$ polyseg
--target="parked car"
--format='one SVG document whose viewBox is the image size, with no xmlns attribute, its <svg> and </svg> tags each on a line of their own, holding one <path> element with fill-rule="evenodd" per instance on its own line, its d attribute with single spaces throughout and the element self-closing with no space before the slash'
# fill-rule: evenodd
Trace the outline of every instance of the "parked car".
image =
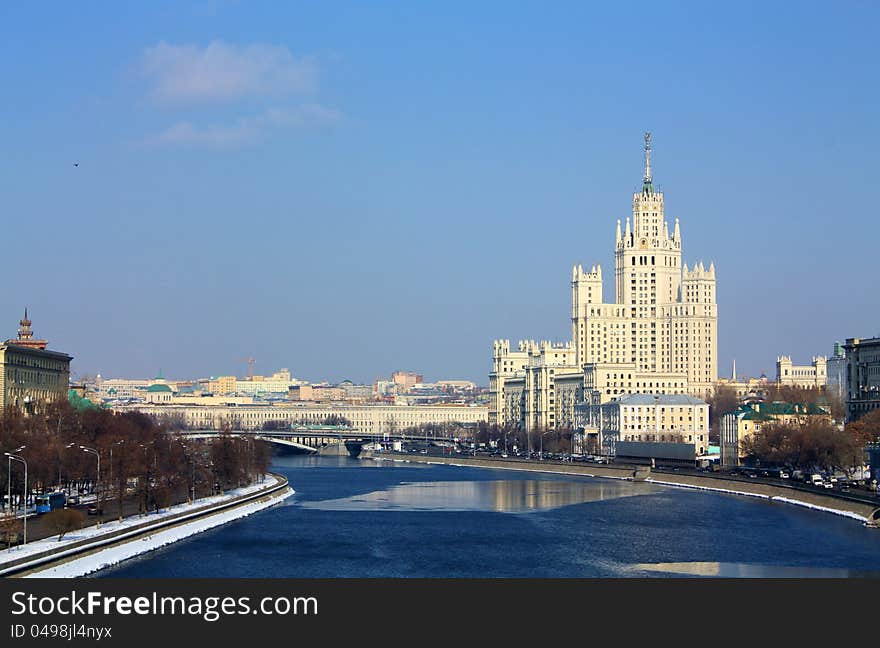
<svg viewBox="0 0 880 648">
<path fill-rule="evenodd" d="M 98 507 L 95 503 L 88 506 L 87 513 L 89 515 L 103 515 L 103 509 Z"/>
</svg>

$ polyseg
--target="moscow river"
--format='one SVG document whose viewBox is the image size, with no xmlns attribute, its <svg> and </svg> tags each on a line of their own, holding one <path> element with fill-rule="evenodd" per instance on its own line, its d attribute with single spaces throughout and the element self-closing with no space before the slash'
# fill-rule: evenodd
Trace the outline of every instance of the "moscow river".
<svg viewBox="0 0 880 648">
<path fill-rule="evenodd" d="M 623 481 L 450 466 L 302 456 L 278 456 L 271 469 L 287 476 L 296 494 L 279 505 L 104 570 L 97 576 L 118 577 L 641 577 L 646 576 L 853 577 L 880 575 L 880 530 L 870 529 L 851 519 L 794 506 L 743 497 Z"/>
</svg>

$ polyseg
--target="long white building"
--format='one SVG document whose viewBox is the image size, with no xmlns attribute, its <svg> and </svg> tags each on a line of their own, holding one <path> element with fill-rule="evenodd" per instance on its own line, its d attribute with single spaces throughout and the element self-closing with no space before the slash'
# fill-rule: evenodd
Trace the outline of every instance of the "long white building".
<svg viewBox="0 0 880 648">
<path fill-rule="evenodd" d="M 632 393 L 687 394 L 702 398 L 711 392 L 717 378 L 717 318 L 715 266 L 699 262 L 690 268 L 682 262 L 682 236 L 679 221 L 676 217 L 671 232 L 665 213 L 664 194 L 653 187 L 650 132 L 645 135 L 645 173 L 641 191 L 633 193 L 631 218 L 627 218 L 624 227 L 617 221 L 615 247 L 615 296 L 612 302 L 603 301 L 603 271 L 598 264 L 586 272 L 580 264 L 572 268 L 572 341 L 564 345 L 523 341 L 512 350 L 509 340 L 496 340 L 493 345 L 493 367 L 490 375 L 490 423 L 518 425 L 527 429 L 570 427 L 574 422 L 573 404 L 580 401 L 603 403 Z"/>
<path fill-rule="evenodd" d="M 424 424 L 453 424 L 474 425 L 488 420 L 488 410 L 487 406 L 443 405 L 411 406 L 379 405 L 240 405 L 219 405 L 137 404 L 113 407 L 117 411 L 138 411 L 155 417 L 168 416 L 181 420 L 190 429 L 221 429 L 227 426 L 233 429 L 252 430 L 262 429 L 264 424 L 270 421 L 320 424 L 330 416 L 342 417 L 350 421 L 354 429 L 369 434 L 381 435 L 386 432 L 397 432 Z"/>
</svg>

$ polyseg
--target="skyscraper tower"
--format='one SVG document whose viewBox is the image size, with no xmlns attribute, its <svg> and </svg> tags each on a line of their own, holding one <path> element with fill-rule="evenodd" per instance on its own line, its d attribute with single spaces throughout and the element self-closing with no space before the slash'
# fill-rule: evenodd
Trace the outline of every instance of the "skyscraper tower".
<svg viewBox="0 0 880 648">
<path fill-rule="evenodd" d="M 501 425 L 512 422 L 534 427 L 572 424 L 574 403 L 586 401 L 593 405 L 633 394 L 685 394 L 702 398 L 713 390 L 717 377 L 717 314 L 714 264 L 695 263 L 691 270 L 682 259 L 682 238 L 679 220 L 675 218 L 671 227 L 665 215 L 664 195 L 653 183 L 652 134 L 644 133 L 644 172 L 641 185 L 632 195 L 632 212 L 623 226 L 618 218 L 615 230 L 614 299 L 603 300 L 603 271 L 598 263 L 586 270 L 580 263 L 572 266 L 571 285 L 572 342 L 561 347 L 522 341 L 513 348 L 508 340 L 493 341 L 493 368 L 490 374 L 490 421 Z"/>
<path fill-rule="evenodd" d="M 641 189 L 633 193 L 631 218 L 627 218 L 624 231 L 617 221 L 615 241 L 615 297 L 612 303 L 603 303 L 601 267 L 596 267 L 588 274 L 575 265 L 572 275 L 572 326 L 577 365 L 617 365 L 615 385 L 603 391 L 603 397 L 653 389 L 704 396 L 712 388 L 717 377 L 717 313 L 715 301 L 715 269 L 712 263 L 707 269 L 701 261 L 690 270 L 682 260 L 682 241 L 680 223 L 675 218 L 671 232 L 665 213 L 664 193 L 655 188 L 653 180 L 651 132 L 644 136 L 644 173 Z"/>
</svg>

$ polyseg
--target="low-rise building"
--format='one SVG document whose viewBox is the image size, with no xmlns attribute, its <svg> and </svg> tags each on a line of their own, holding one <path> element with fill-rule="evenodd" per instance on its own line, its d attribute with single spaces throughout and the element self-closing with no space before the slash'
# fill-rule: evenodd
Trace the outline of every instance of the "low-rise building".
<svg viewBox="0 0 880 648">
<path fill-rule="evenodd" d="M 391 376 L 391 380 L 401 391 L 407 391 L 416 385 L 424 382 L 424 375 L 406 371 L 394 371 Z"/>
<path fill-rule="evenodd" d="M 181 420 L 191 429 L 208 429 L 215 430 L 227 427 L 245 430 L 260 430 L 266 422 L 321 424 L 329 418 L 343 418 L 350 422 L 354 429 L 372 435 L 397 432 L 427 424 L 450 424 L 475 425 L 488 420 L 488 407 L 482 406 L 437 405 L 433 406 L 357 405 L 319 405 L 303 403 L 267 404 L 243 404 L 185 405 L 173 403 L 168 405 L 146 403 L 114 406 L 115 411 L 138 411 L 157 417 L 165 415 Z"/>
<path fill-rule="evenodd" d="M 513 425 L 530 431 L 535 430 L 560 429 L 571 426 L 574 416 L 574 404 L 581 399 L 584 373 L 574 364 L 575 352 L 572 343 L 561 343 L 526 341 L 520 342 L 518 351 L 511 353 L 508 340 L 495 341 L 493 362 L 495 370 L 490 374 L 490 401 L 499 403 L 498 415 L 493 417 L 492 423 Z M 563 399 L 557 400 L 557 382 L 566 379 Z M 575 385 L 574 394 L 571 393 L 571 385 Z"/>
<path fill-rule="evenodd" d="M 169 404 L 172 402 L 173 394 L 172 389 L 168 384 L 158 382 L 149 386 L 146 391 L 146 401 L 152 404 Z"/>
<path fill-rule="evenodd" d="M 776 365 L 777 370 L 777 383 L 782 386 L 793 386 L 803 388 L 825 388 L 827 381 L 827 360 L 825 356 L 814 356 L 809 365 L 794 365 L 790 356 L 778 356 Z"/>
<path fill-rule="evenodd" d="M 738 466 L 746 456 L 746 443 L 749 438 L 760 431 L 765 424 L 772 423 L 787 424 L 805 422 L 808 417 L 817 416 L 831 420 L 831 415 L 828 408 L 812 405 L 795 404 L 782 402 L 774 402 L 768 403 L 755 402 L 741 405 L 736 410 L 724 414 L 720 421 L 721 461 L 723 466 Z"/>
<path fill-rule="evenodd" d="M 305 384 L 301 385 L 293 385 L 288 388 L 288 398 L 293 401 L 313 401 L 313 387 L 309 384 Z"/>
<path fill-rule="evenodd" d="M 600 397 L 576 405 L 576 425 L 591 442 L 586 445 L 599 448 L 602 455 L 633 459 L 655 460 L 671 463 L 693 463 L 699 457 L 708 453 L 709 405 L 703 400 L 684 394 L 631 394 L 602 404 Z"/>
<path fill-rule="evenodd" d="M 40 411 L 47 403 L 68 398 L 71 357 L 64 353 L 47 350 L 47 340 L 34 339 L 31 329 L 31 322 L 25 309 L 24 317 L 20 322 L 17 339 L 10 339 L 0 344 L 0 409 L 11 407 L 18 408 L 26 413 L 34 413 Z"/>
</svg>

